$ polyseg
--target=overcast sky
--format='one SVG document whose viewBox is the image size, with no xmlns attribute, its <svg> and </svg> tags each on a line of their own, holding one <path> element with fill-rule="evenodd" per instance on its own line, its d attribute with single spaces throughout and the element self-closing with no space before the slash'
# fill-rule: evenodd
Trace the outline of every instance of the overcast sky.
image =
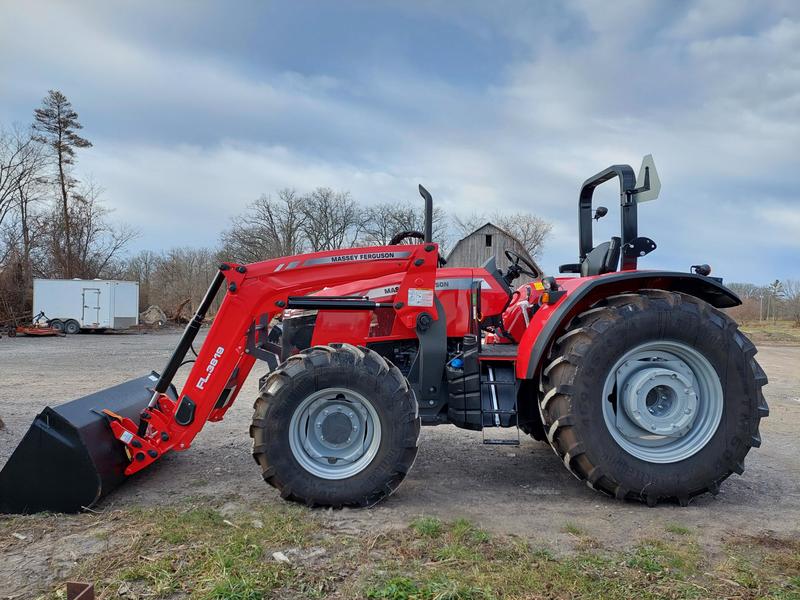
<svg viewBox="0 0 800 600">
<path fill-rule="evenodd" d="M 116 216 L 142 229 L 136 248 L 215 244 L 227 221 L 257 196 L 288 186 L 304 191 L 320 185 L 349 190 L 359 202 L 417 201 L 416 184 L 422 182 L 449 213 L 529 210 L 555 224 L 542 264 L 549 271 L 576 258 L 577 192 L 584 178 L 614 163 L 630 163 L 637 171 L 642 154 L 653 153 L 663 184 L 660 200 L 640 207 L 640 234 L 654 238 L 660 248 L 639 263 L 641 267 L 684 269 L 705 261 L 730 282 L 800 277 L 800 1 L 700 1 L 406 2 L 46 2 L 6 0 L 0 7 L 0 123 L 27 123 L 48 89 L 61 89 L 72 102 L 94 147 L 80 153 L 78 173 L 101 184 Z M 595 195 L 611 209 L 598 236 L 607 239 L 617 227 L 617 191 L 608 183 Z"/>
</svg>

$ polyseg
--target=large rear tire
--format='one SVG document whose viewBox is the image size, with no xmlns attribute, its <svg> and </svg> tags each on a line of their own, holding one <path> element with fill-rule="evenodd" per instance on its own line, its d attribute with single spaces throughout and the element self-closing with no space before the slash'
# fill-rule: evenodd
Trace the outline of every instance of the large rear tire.
<svg viewBox="0 0 800 600">
<path fill-rule="evenodd" d="M 686 505 L 692 497 L 708 492 L 716 494 L 722 481 L 734 472 L 742 474 L 748 449 L 760 446 L 759 421 L 769 413 L 761 388 L 768 379 L 754 358 L 757 349 L 728 316 L 693 296 L 657 290 L 645 290 L 635 293 L 609 297 L 573 319 L 564 334 L 554 343 L 541 382 L 540 412 L 550 444 L 568 469 L 591 487 L 618 498 L 643 501 L 652 506 L 664 499 Z"/>
<path fill-rule="evenodd" d="M 371 506 L 391 494 L 399 485 L 411 467 L 416 456 L 420 422 L 415 396 L 399 369 L 371 350 L 346 344 L 312 347 L 291 357 L 267 377 L 256 402 L 250 434 L 253 439 L 253 456 L 261 467 L 265 482 L 280 490 L 282 498 L 313 506 Z"/>
</svg>

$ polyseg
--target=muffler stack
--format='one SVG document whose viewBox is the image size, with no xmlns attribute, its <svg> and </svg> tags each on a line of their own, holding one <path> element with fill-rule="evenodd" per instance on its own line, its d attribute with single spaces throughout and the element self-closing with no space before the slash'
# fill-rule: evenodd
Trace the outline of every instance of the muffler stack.
<svg viewBox="0 0 800 600">
<path fill-rule="evenodd" d="M 47 406 L 36 418 L 28 431 L 0 473 L 0 513 L 31 513 L 44 511 L 63 512 L 76 512 L 92 506 L 125 480 L 124 470 L 130 463 L 123 444 L 114 438 L 105 409 L 138 422 L 141 411 L 146 408 L 159 375 L 153 373 L 52 408 Z M 177 397 L 171 385 L 167 393 L 172 397 Z"/>
</svg>

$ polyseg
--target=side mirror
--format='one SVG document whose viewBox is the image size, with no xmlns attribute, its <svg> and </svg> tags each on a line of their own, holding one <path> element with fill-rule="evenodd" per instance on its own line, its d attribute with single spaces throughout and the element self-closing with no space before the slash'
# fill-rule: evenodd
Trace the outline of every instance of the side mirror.
<svg viewBox="0 0 800 600">
<path fill-rule="evenodd" d="M 657 172 L 652 155 L 646 155 L 643 159 L 636 181 L 636 187 L 633 191 L 632 196 L 634 202 L 639 203 L 645 202 L 657 199 L 659 195 L 661 187 L 660 179 Z"/>
</svg>

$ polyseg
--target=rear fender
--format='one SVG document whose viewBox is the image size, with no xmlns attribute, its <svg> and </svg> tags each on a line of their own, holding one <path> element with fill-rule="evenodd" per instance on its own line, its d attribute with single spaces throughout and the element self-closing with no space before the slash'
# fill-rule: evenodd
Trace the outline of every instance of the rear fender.
<svg viewBox="0 0 800 600">
<path fill-rule="evenodd" d="M 567 278 L 559 280 L 560 287 L 567 292 L 555 304 L 542 306 L 533 316 L 529 326 L 520 340 L 516 372 L 519 379 L 532 379 L 536 377 L 553 341 L 568 325 L 573 318 L 603 298 L 614 295 L 646 289 L 654 289 L 680 292 L 697 297 L 717 308 L 728 308 L 740 305 L 741 301 L 736 294 L 724 286 L 719 280 L 694 274 L 664 271 L 631 271 L 584 278 Z"/>
</svg>

